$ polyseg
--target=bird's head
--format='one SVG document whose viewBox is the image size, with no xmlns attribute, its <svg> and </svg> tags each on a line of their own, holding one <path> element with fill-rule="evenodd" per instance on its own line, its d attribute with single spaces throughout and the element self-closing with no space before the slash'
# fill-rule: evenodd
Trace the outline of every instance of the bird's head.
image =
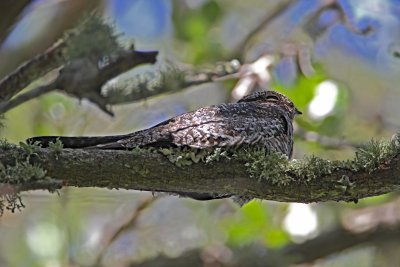
<svg viewBox="0 0 400 267">
<path fill-rule="evenodd" d="M 303 114 L 295 107 L 295 106 L 291 100 L 289 98 L 282 94 L 274 91 L 262 91 L 258 92 L 255 92 L 242 98 L 237 102 L 256 102 L 268 104 L 277 105 L 283 108 L 288 111 L 288 113 L 292 119 L 293 119 L 295 115 Z"/>
</svg>

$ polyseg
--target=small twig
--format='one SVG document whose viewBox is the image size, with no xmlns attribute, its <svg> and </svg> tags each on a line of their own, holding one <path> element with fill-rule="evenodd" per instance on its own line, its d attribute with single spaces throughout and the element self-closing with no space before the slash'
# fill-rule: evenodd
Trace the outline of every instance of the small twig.
<svg viewBox="0 0 400 267">
<path fill-rule="evenodd" d="M 1 12 L 0 19 L 0 48 L 9 33 L 14 26 L 20 18 L 21 14 L 25 8 L 25 7 L 29 5 L 31 1 L 29 0 L 22 0 L 18 1 L 10 0 L 4 0 L 0 1 L 0 8 Z"/>
<path fill-rule="evenodd" d="M 234 59 L 228 62 L 221 62 L 216 64 L 213 69 L 196 71 L 192 74 L 190 73 L 186 73 L 183 82 L 182 87 L 188 87 L 205 83 L 220 81 L 232 78 L 236 78 L 242 66 L 238 60 Z"/>
<path fill-rule="evenodd" d="M 25 102 L 35 98 L 39 96 L 54 90 L 56 90 L 55 84 L 53 83 L 46 85 L 37 87 L 8 101 L 0 103 L 0 114 L 2 114 Z"/>
<path fill-rule="evenodd" d="M 151 196 L 147 198 L 132 212 L 130 217 L 122 224 L 120 226 L 117 230 L 102 243 L 106 243 L 105 244 L 97 255 L 97 257 L 95 261 L 94 262 L 93 266 L 101 266 L 101 261 L 103 257 L 104 254 L 112 243 L 126 230 L 134 227 L 137 221 L 143 210 L 147 209 L 156 199 L 156 198 Z"/>
<path fill-rule="evenodd" d="M 243 51 L 245 51 L 246 46 L 250 43 L 257 34 L 261 31 L 270 23 L 288 9 L 292 4 L 296 3 L 296 1 L 294 1 L 290 0 L 280 4 L 279 6 L 275 8 L 273 12 L 266 15 L 264 19 L 262 19 L 260 23 L 244 37 L 243 41 L 238 45 L 236 49 L 235 48 L 233 54 L 234 56 L 233 57 L 241 59 L 243 55 Z"/>
<path fill-rule="evenodd" d="M 274 62 L 274 58 L 266 54 L 261 57 L 252 63 L 246 64 L 242 66 L 239 72 L 240 78 L 236 85 L 231 94 L 234 101 L 241 99 L 242 97 L 251 93 L 255 86 L 258 85 L 262 88 L 268 88 L 268 85 L 271 79 L 270 73 L 268 69 Z"/>
<path fill-rule="evenodd" d="M 238 151 L 238 156 L 211 162 L 200 162 L 187 166 L 175 165 L 166 157 L 155 152 L 141 149 L 134 151 L 105 150 L 63 149 L 57 155 L 57 160 L 54 154 L 54 149 L 37 148 L 31 158 L 31 165 L 37 166 L 46 171 L 46 175 L 63 181 L 64 185 L 84 187 L 88 186 L 95 187 L 120 188 L 152 191 L 225 194 L 242 195 L 244 188 L 247 196 L 263 199 L 268 199 L 278 201 L 292 201 L 305 203 L 327 201 L 354 201 L 361 198 L 379 195 L 398 190 L 400 182 L 398 178 L 400 170 L 400 148 L 397 137 L 392 141 L 372 141 L 356 152 L 354 159 L 341 161 L 330 161 L 315 157 L 310 157 L 303 160 L 296 160 L 289 162 L 285 159 L 265 156 L 265 151 Z M 15 164 L 16 157 L 27 153 L 21 148 L 7 148 L 0 148 L 0 161 L 4 167 Z M 271 160 L 270 164 L 265 165 L 266 159 Z M 0 176 L 0 182 L 8 182 L 6 178 L 2 181 Z M 229 187 L 226 186 L 229 179 Z"/>
<path fill-rule="evenodd" d="M 159 70 L 156 72 L 151 72 L 139 74 L 132 77 L 107 86 L 102 89 L 102 96 L 107 99 L 107 103 L 115 105 L 120 104 L 129 103 L 157 95 L 167 93 L 172 93 L 183 90 L 188 87 L 211 82 L 215 82 L 230 79 L 237 78 L 239 72 L 241 68 L 241 63 L 237 60 L 232 60 L 228 62 L 220 62 L 206 69 L 194 70 L 188 70 L 183 68 L 173 67 L 167 67 L 166 70 Z"/>
<path fill-rule="evenodd" d="M 168 257 L 164 255 L 160 255 L 152 259 L 147 260 L 140 263 L 131 264 L 130 266 L 150 267 L 163 266 L 173 267 L 194 266 L 224 266 L 228 267 L 239 266 L 253 266 L 262 267 L 291 266 L 294 264 L 302 264 L 309 263 L 328 256 L 356 246 L 369 244 L 378 245 L 386 241 L 392 241 L 397 242 L 400 238 L 400 224 L 397 216 L 397 222 L 390 224 L 384 222 L 377 224 L 375 228 L 369 229 L 361 228 L 349 230 L 339 226 L 329 231 L 322 233 L 316 237 L 299 244 L 292 243 L 285 246 L 280 249 L 273 250 L 259 244 L 254 244 L 251 246 L 242 246 L 238 247 L 226 246 L 199 248 L 187 251 L 178 257 Z M 382 209 L 376 214 L 392 214 L 393 210 L 385 210 L 385 207 L 378 207 L 375 209 Z M 365 221 L 365 217 L 359 216 L 356 221 Z M 398 204 L 394 211 L 398 214 Z"/>
<path fill-rule="evenodd" d="M 315 132 L 313 132 L 305 131 L 300 128 L 298 128 L 295 133 L 296 135 L 297 136 L 304 140 L 318 143 L 322 146 L 326 148 L 334 149 L 338 149 L 347 147 L 354 148 L 358 148 L 362 147 L 362 144 L 349 141 L 343 138 L 338 138 L 327 136 L 321 135 Z"/>
<path fill-rule="evenodd" d="M 4 102 L 12 98 L 16 94 L 22 90 L 35 80 L 41 77 L 50 71 L 56 68 L 65 63 L 62 54 L 66 44 L 64 40 L 59 40 L 55 43 L 43 53 L 36 56 L 32 59 L 24 63 L 19 67 L 11 73 L 3 78 L 0 82 L 0 100 Z"/>
<path fill-rule="evenodd" d="M 56 89 L 61 90 L 68 94 L 72 95 L 78 98 L 86 98 L 95 104 L 106 113 L 112 116 L 114 114 L 106 108 L 109 103 L 107 98 L 101 95 L 101 87 L 110 79 L 138 65 L 146 63 L 155 63 L 158 52 L 154 51 L 148 52 L 143 52 L 131 50 L 124 50 L 116 53 L 108 58 L 107 62 L 100 66 L 97 62 L 89 58 L 77 58 L 60 68 L 58 76 L 53 82 L 47 85 L 38 87 L 11 100 L 0 103 L 0 114 L 1 114 L 25 102 L 38 96 Z"/>
<path fill-rule="evenodd" d="M 374 30 L 372 26 L 370 25 L 362 29 L 360 29 L 356 26 L 354 24 L 349 17 L 350 16 L 346 13 L 345 8 L 343 5 L 348 4 L 344 1 L 341 1 L 335 0 L 335 3 L 331 6 L 334 8 L 338 11 L 341 17 L 341 19 L 342 23 L 346 26 L 348 30 L 358 35 L 366 35 L 370 33 Z M 350 9 L 350 7 L 347 8 Z"/>
</svg>

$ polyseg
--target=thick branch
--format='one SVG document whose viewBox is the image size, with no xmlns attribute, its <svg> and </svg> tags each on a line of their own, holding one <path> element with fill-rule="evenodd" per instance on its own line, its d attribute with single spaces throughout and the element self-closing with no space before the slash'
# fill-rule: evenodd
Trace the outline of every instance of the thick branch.
<svg viewBox="0 0 400 267">
<path fill-rule="evenodd" d="M 296 264 L 315 261 L 316 260 L 358 245 L 368 243 L 378 243 L 383 241 L 396 240 L 400 240 L 400 228 L 398 224 L 396 227 L 381 226 L 373 230 L 357 232 L 344 229 L 340 227 L 332 230 L 304 243 L 300 244 L 293 244 L 284 248 L 281 252 L 286 255 L 292 257 L 291 263 L 296 263 Z"/>
<path fill-rule="evenodd" d="M 29 0 L 22 0 L 18 1 L 8 0 L 2 0 L 4 1 L 0 1 L 0 15 L 1 13 L 0 20 L 0 46 L 2 45 L 3 41 L 4 41 L 14 25 L 16 24 L 23 10 L 30 2 Z"/>
<path fill-rule="evenodd" d="M 190 70 L 183 68 L 179 68 L 171 67 L 164 70 L 159 70 L 155 72 L 143 73 L 108 86 L 102 89 L 102 95 L 108 103 L 113 105 L 124 104 L 144 99 L 166 93 L 173 93 L 184 89 L 191 86 L 234 78 L 237 75 L 241 68 L 241 63 L 237 60 L 232 60 L 227 62 L 219 62 L 215 64 L 207 69 L 194 70 Z"/>
<path fill-rule="evenodd" d="M 51 149 L 39 149 L 29 157 L 30 163 L 47 171 L 47 175 L 54 179 L 63 181 L 64 185 L 83 187 L 102 187 L 185 193 L 189 192 L 206 193 L 233 194 L 251 196 L 256 198 L 280 201 L 308 202 L 330 201 L 354 201 L 360 198 L 378 195 L 398 190 L 400 186 L 400 156 L 393 153 L 390 159 L 381 155 L 381 163 L 362 162 L 366 166 L 376 166 L 376 168 L 364 168 L 357 169 L 360 162 L 336 162 L 335 167 L 323 165 L 334 163 L 315 158 L 303 161 L 296 161 L 281 169 L 282 162 L 275 163 L 264 158 L 257 159 L 257 155 L 244 155 L 228 158 L 221 156 L 218 161 L 214 159 L 209 163 L 202 162 L 180 167 L 170 161 L 166 156 L 146 150 L 123 151 L 64 149 L 57 151 Z M 16 148 L 10 149 L 0 149 L 0 162 L 5 166 L 15 165 L 16 160 L 22 161 L 26 154 L 23 148 Z M 257 163 L 265 164 L 268 160 L 266 169 L 259 169 L 259 177 L 254 169 Z"/>
<path fill-rule="evenodd" d="M 358 245 L 371 244 L 377 245 L 381 242 L 396 241 L 400 240 L 400 226 L 398 221 L 394 224 L 388 225 L 384 223 L 379 224 L 376 228 L 370 229 L 360 229 L 346 230 L 340 226 L 303 243 L 299 244 L 290 244 L 278 250 L 269 250 L 261 245 L 256 245 L 240 247 L 228 247 L 222 246 L 188 251 L 179 257 L 175 258 L 171 258 L 161 255 L 155 258 L 134 266 L 148 267 L 165 266 L 203 266 L 209 264 L 220 264 L 224 266 L 290 266 L 294 264 L 309 263 Z"/>
</svg>

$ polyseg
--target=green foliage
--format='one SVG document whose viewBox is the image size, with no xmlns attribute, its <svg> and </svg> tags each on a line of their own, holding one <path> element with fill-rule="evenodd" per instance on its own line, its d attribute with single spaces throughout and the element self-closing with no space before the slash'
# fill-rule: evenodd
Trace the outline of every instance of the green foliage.
<svg viewBox="0 0 400 267">
<path fill-rule="evenodd" d="M 292 100 L 296 106 L 300 110 L 304 112 L 310 102 L 313 98 L 315 94 L 315 88 L 322 82 L 327 79 L 327 78 L 322 68 L 318 66 L 314 66 L 316 71 L 315 75 L 311 76 L 312 77 L 307 77 L 300 75 L 296 81 L 296 83 L 291 86 L 285 85 L 280 83 L 275 80 L 272 86 L 273 89 L 284 94 Z"/>
<path fill-rule="evenodd" d="M 347 111 L 349 100 L 348 93 L 345 86 L 335 81 L 338 86 L 338 94 L 335 106 L 331 113 L 322 120 L 312 120 L 307 117 L 307 110 L 308 106 L 315 95 L 317 86 L 322 82 L 330 79 L 320 65 L 315 65 L 316 74 L 310 77 L 307 77 L 300 75 L 296 81 L 296 83 L 291 86 L 281 84 L 275 81 L 272 86 L 273 89 L 283 93 L 290 98 L 304 115 L 296 117 L 296 121 L 303 130 L 317 132 L 317 133 L 329 136 L 335 135 L 342 126 Z M 331 130 L 335 128 L 335 132 Z"/>
<path fill-rule="evenodd" d="M 186 43 L 185 46 L 190 53 L 187 60 L 191 61 L 196 64 L 209 61 L 210 60 L 220 59 L 223 52 L 223 48 L 219 42 L 213 40 L 216 40 L 212 35 L 211 29 L 218 27 L 218 23 L 223 14 L 223 10 L 217 2 L 217 1 L 211 0 L 205 1 L 203 5 L 196 9 L 192 9 L 182 8 L 183 4 L 174 8 L 174 27 L 177 38 Z"/>
<path fill-rule="evenodd" d="M 289 241 L 289 235 L 281 228 L 278 220 L 273 220 L 269 212 L 268 206 L 257 200 L 253 200 L 241 208 L 241 209 L 233 219 L 231 218 L 224 222 L 224 227 L 228 237 L 228 242 L 233 245 L 242 245 L 251 243 L 255 241 L 262 241 L 272 248 L 281 246 L 285 244 Z"/>
</svg>

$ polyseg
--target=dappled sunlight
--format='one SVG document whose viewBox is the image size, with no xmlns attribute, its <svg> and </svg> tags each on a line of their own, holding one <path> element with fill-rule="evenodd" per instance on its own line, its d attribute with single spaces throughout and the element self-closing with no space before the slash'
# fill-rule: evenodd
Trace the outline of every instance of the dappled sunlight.
<svg viewBox="0 0 400 267">
<path fill-rule="evenodd" d="M 319 84 L 316 89 L 316 94 L 314 98 L 310 103 L 308 109 L 310 117 L 317 120 L 321 120 L 325 117 L 331 112 L 335 106 L 338 94 L 338 88 L 336 84 L 332 81 L 324 81 Z"/>
<path fill-rule="evenodd" d="M 293 236 L 294 239 L 300 241 L 315 236 L 318 228 L 318 222 L 316 213 L 311 208 L 310 204 L 294 203 L 289 204 L 289 209 L 288 213 L 285 218 L 284 222 L 284 226 L 288 233 Z"/>
<path fill-rule="evenodd" d="M 234 1 L 230 0 L 89 0 L 85 1 L 21 0 L 0 2 L 0 157 L 0 252 L 0 266 L 53 267 L 108 266 L 126 267 L 141 264 L 148 266 L 285 266 L 400 266 L 400 202 L 398 194 L 400 135 L 395 133 L 400 129 L 400 5 L 398 0 L 273 0 Z M 107 136 L 101 144 L 82 145 L 89 139 L 82 137 Z M 19 143 L 38 135 L 39 140 L 54 140 L 38 145 Z M 77 136 L 81 143 L 69 146 L 66 138 L 56 139 L 60 136 Z M 255 91 L 268 91 L 252 97 L 239 101 Z"/>
</svg>

